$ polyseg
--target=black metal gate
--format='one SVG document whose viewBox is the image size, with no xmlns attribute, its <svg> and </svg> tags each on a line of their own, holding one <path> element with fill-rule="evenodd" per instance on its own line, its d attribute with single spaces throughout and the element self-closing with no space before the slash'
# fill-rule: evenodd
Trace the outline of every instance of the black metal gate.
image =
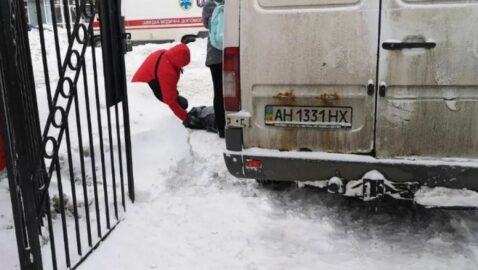
<svg viewBox="0 0 478 270">
<path fill-rule="evenodd" d="M 121 1 L 109 0 L 60 0 L 62 4 L 58 10 L 58 0 L 36 0 L 38 27 L 29 31 L 24 10 L 24 0 L 5 0 L 0 2 L 0 124 L 5 141 L 8 169 L 8 174 L 21 269 L 75 269 L 109 234 L 121 220 L 127 204 L 126 187 L 130 200 L 134 202 L 134 189 L 128 106 L 124 57 L 125 51 L 125 36 L 120 11 Z M 52 24 L 44 26 L 41 9 L 49 8 Z M 63 22 L 58 22 L 58 18 L 64 18 Z"/>
</svg>

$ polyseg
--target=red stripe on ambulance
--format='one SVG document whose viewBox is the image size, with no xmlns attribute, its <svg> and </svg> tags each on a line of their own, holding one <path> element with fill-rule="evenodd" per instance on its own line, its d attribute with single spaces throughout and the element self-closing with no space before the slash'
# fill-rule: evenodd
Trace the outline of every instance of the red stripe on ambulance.
<svg viewBox="0 0 478 270">
<path fill-rule="evenodd" d="M 126 29 L 140 30 L 143 29 L 162 29 L 177 28 L 181 28 L 202 27 L 202 17 L 184 17 L 182 18 L 174 18 L 158 19 L 136 20 L 131 20 L 125 21 L 125 25 Z M 99 28 L 100 24 L 97 20 L 93 24 L 93 28 Z M 167 27 L 160 27 L 165 26 Z M 190 25 L 193 24 L 193 26 Z"/>
<path fill-rule="evenodd" d="M 139 30 L 164 29 L 177 29 L 194 28 L 203 28 L 203 25 L 189 25 L 185 26 L 167 26 L 161 27 L 157 26 L 151 27 L 127 27 L 124 29 L 129 30 Z"/>
</svg>

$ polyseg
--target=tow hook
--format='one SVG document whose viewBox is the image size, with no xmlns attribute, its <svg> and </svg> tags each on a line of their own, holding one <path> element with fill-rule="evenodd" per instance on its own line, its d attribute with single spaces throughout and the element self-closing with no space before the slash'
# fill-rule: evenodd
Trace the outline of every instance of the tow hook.
<svg viewBox="0 0 478 270">
<path fill-rule="evenodd" d="M 385 186 L 385 180 L 381 179 L 382 180 L 372 179 L 363 179 L 363 183 L 362 185 L 363 191 L 363 195 L 362 199 L 365 201 L 369 201 L 383 198 L 385 194 L 386 187 Z"/>
<path fill-rule="evenodd" d="M 405 200 L 413 200 L 415 193 L 420 189 L 420 184 L 416 182 L 393 182 L 388 180 L 382 175 L 375 171 L 365 174 L 360 180 L 350 181 L 345 185 L 345 196 L 352 197 L 356 197 L 360 198 L 364 201 L 380 200 L 386 196 L 396 199 Z"/>
<path fill-rule="evenodd" d="M 342 179 L 338 177 L 332 177 L 327 183 L 327 191 L 332 194 L 344 194 L 345 192 L 345 187 L 344 183 Z"/>
<path fill-rule="evenodd" d="M 362 187 L 363 191 L 362 199 L 365 201 L 370 201 L 374 200 L 381 199 L 386 196 L 396 199 L 405 200 L 413 200 L 415 193 L 420 189 L 420 184 L 415 182 L 396 183 L 383 179 L 363 179 Z"/>
</svg>

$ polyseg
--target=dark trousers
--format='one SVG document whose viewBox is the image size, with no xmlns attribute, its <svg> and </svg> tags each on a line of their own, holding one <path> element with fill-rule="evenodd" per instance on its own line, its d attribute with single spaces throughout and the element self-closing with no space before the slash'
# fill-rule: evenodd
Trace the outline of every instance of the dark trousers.
<svg viewBox="0 0 478 270">
<path fill-rule="evenodd" d="M 223 70 L 222 72 L 223 67 L 221 62 L 221 64 L 217 64 L 211 65 L 209 67 L 211 71 L 213 83 L 214 93 L 214 107 L 216 123 L 218 131 L 224 131 L 225 127 L 225 116 L 223 96 Z"/>
<path fill-rule="evenodd" d="M 156 80 L 153 80 L 148 83 L 152 91 L 155 96 L 159 101 L 163 102 L 163 99 L 161 90 L 159 84 Z M 185 111 L 188 107 L 188 100 L 185 98 L 179 95 L 178 94 L 177 102 Z"/>
</svg>

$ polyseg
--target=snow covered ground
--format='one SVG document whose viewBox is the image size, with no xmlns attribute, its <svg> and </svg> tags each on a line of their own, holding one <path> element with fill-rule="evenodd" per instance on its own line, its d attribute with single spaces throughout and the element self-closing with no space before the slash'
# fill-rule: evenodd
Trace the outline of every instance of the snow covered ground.
<svg viewBox="0 0 478 270">
<path fill-rule="evenodd" d="M 0 269 L 17 269 L 18 265 L 18 261 L 16 241 L 15 235 L 10 196 L 9 197 L 8 181 L 6 178 L 6 173 L 2 172 L 0 175 Z"/>
<path fill-rule="evenodd" d="M 475 269 L 478 262 L 478 212 L 428 209 L 395 203 L 387 204 L 378 213 L 370 212 L 366 204 L 352 199 L 331 195 L 312 187 L 295 187 L 282 192 L 265 190 L 257 186 L 254 181 L 237 179 L 228 174 L 223 161 L 224 141 L 212 133 L 186 130 L 167 107 L 157 101 L 146 84 L 129 84 L 132 136 L 137 200 L 135 204 L 130 204 L 122 222 L 79 269 L 83 270 L 106 269 L 124 270 L 128 269 L 248 269 L 295 269 Z M 209 70 L 204 67 L 206 44 L 203 39 L 189 45 L 192 51 L 192 63 L 186 68 L 179 85 L 179 91 L 190 100 L 192 106 L 212 104 L 212 88 Z M 0 269 L 16 269 L 17 262 L 15 240 L 6 180 L 0 181 Z M 169 48 L 172 44 L 158 45 L 137 46 L 126 58 L 127 73 L 130 78 L 146 56 L 158 48 Z"/>
</svg>

